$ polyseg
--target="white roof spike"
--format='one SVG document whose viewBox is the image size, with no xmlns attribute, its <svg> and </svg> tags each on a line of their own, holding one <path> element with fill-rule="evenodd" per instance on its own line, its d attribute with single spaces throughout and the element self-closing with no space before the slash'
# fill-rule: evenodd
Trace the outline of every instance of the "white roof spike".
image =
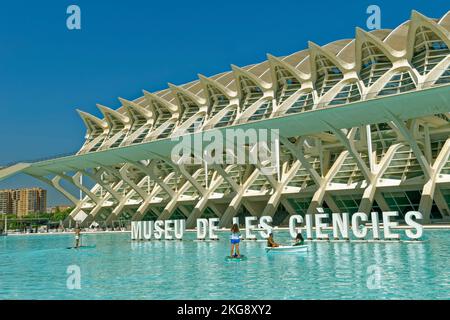
<svg viewBox="0 0 450 320">
<path fill-rule="evenodd" d="M 301 81 L 309 80 L 310 76 L 310 75 L 302 72 L 294 67 L 288 63 L 270 54 L 267 54 L 267 56 L 269 63 L 273 66 L 277 64 L 285 68 L 289 71 Z"/>
<path fill-rule="evenodd" d="M 418 12 L 413 10 L 411 14 L 411 18 L 407 38 L 407 44 L 406 48 L 407 52 L 407 58 L 411 59 L 413 55 L 417 29 L 423 26 L 431 30 L 438 37 L 450 47 L 450 32 L 442 26 L 437 23 L 432 19 L 429 18 Z"/>
<path fill-rule="evenodd" d="M 89 132 L 93 132 L 91 131 L 95 129 L 104 130 L 108 128 L 108 126 L 107 122 L 100 119 L 86 112 L 76 109 L 76 110 L 80 116 L 84 123 L 88 131 Z M 93 128 L 93 126 L 95 127 L 97 128 Z"/>
<path fill-rule="evenodd" d="M 392 62 L 400 58 L 404 55 L 404 52 L 400 52 L 392 48 L 386 43 L 376 36 L 371 33 L 364 30 L 356 26 L 355 36 L 356 44 L 356 55 L 355 59 L 357 64 L 357 68 L 361 61 L 361 46 L 367 41 L 371 43 L 381 50 Z"/>
<path fill-rule="evenodd" d="M 232 63 L 231 67 L 235 75 L 241 74 L 249 78 L 255 82 L 263 89 L 267 89 L 267 90 L 272 88 L 272 84 L 270 84 L 264 81 L 256 76 L 252 73 L 245 70 L 233 64 Z"/>
<path fill-rule="evenodd" d="M 223 85 L 217 81 L 209 78 L 201 74 L 198 74 L 198 76 L 200 80 L 202 83 L 203 84 L 210 84 L 218 89 L 229 98 L 233 98 L 237 96 L 237 92 L 233 91 Z M 204 89 L 206 90 L 206 85 Z M 206 93 L 207 95 L 207 90 Z"/>
<path fill-rule="evenodd" d="M 136 112 L 147 118 L 151 118 L 152 114 L 152 112 L 141 106 L 132 101 L 127 100 L 119 97 L 120 98 L 118 98 L 121 103 L 126 109 L 129 112 Z"/>
<path fill-rule="evenodd" d="M 108 119 L 109 117 L 110 116 L 116 119 L 124 124 L 128 124 L 130 121 L 129 117 L 126 116 L 122 114 L 117 111 L 107 107 L 100 104 L 97 104 L 97 106 L 106 118 Z"/>
<path fill-rule="evenodd" d="M 199 105 L 199 106 L 204 105 L 205 105 L 206 102 L 204 98 L 199 97 L 193 93 L 188 90 L 184 89 L 183 87 L 177 86 L 171 83 L 168 83 L 169 88 L 175 93 L 178 93 L 176 92 L 183 94 L 187 96 Z"/>
<path fill-rule="evenodd" d="M 154 101 L 169 111 L 169 112 L 174 113 L 178 112 L 178 107 L 165 99 L 162 98 L 155 94 L 149 92 L 145 90 L 143 90 L 144 95 L 147 100 L 151 103 Z"/>
<path fill-rule="evenodd" d="M 440 19 L 438 23 L 448 31 L 450 32 L 450 11 L 449 11 L 444 15 L 443 15 L 441 19 Z"/>
<path fill-rule="evenodd" d="M 310 50 L 311 62 L 312 66 L 311 70 L 315 70 L 315 63 L 314 59 L 318 52 L 319 53 L 327 58 L 332 62 L 343 72 L 347 70 L 351 70 L 353 67 L 353 65 L 346 62 L 341 59 L 335 55 L 326 48 L 320 46 L 311 41 L 308 41 L 308 46 Z"/>
</svg>

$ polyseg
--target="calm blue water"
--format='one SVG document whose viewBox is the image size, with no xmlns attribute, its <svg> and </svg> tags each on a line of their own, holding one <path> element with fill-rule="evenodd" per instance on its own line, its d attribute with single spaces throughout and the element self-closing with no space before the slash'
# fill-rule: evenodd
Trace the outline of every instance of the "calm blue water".
<svg viewBox="0 0 450 320">
<path fill-rule="evenodd" d="M 305 254 L 266 254 L 264 250 L 265 242 L 242 242 L 242 252 L 248 256 L 248 260 L 239 262 L 225 262 L 224 257 L 229 254 L 228 234 L 222 234 L 222 240 L 215 242 L 193 242 L 194 234 L 186 232 L 184 241 L 131 242 L 129 234 L 108 234 L 84 235 L 83 244 L 96 244 L 96 248 L 78 251 L 64 249 L 73 244 L 73 235 L 0 237 L 0 299 L 403 299 L 450 299 L 450 231 L 426 231 L 424 235 L 427 241 L 422 243 L 309 243 L 310 251 Z M 67 288 L 67 267 L 75 264 L 81 269 L 81 290 L 71 290 Z M 274 234 L 277 241 L 288 243 L 288 232 L 279 231 Z"/>
</svg>

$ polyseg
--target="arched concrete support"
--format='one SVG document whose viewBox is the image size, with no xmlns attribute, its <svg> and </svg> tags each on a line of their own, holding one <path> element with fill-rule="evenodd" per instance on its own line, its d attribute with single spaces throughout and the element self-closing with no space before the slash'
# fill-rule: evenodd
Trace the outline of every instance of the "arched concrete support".
<svg viewBox="0 0 450 320">
<path fill-rule="evenodd" d="M 156 162 L 157 161 L 150 161 L 150 163 L 146 166 L 143 164 L 139 162 L 129 161 L 132 165 L 140 170 L 148 176 L 168 194 L 172 197 L 174 196 L 174 192 L 164 181 L 164 180 L 157 176 L 155 172 Z"/>
<path fill-rule="evenodd" d="M 202 214 L 208 205 L 209 201 L 209 198 L 216 189 L 223 183 L 224 179 L 223 175 L 217 174 L 216 179 L 212 180 L 210 185 L 203 197 L 201 197 L 188 217 L 186 224 L 187 228 L 194 228 L 196 221 L 196 219 L 200 218 Z M 220 210 L 217 210 L 216 215 L 222 216 Z M 232 169 L 229 167 L 223 171 L 227 174 L 227 169 Z M 210 203 L 210 207 L 214 206 Z"/>
<path fill-rule="evenodd" d="M 183 175 L 188 182 L 182 186 L 186 188 L 189 187 L 189 183 L 193 181 L 196 182 L 193 185 L 202 195 L 203 189 L 195 180 L 182 166 L 177 167 L 166 158 L 156 155 L 158 159 L 170 165 L 174 170 L 174 171 L 163 180 L 155 174 L 156 161 L 152 161 L 146 166 L 139 162 L 131 162 L 133 165 L 152 178 L 159 187 L 160 188 L 155 187 L 151 194 L 146 197 L 134 216 L 133 215 L 132 220 L 136 221 L 143 217 L 150 205 L 151 201 L 162 189 L 169 195 L 171 200 L 168 202 L 164 211 L 158 214 L 158 219 L 164 220 L 172 214 L 176 208 L 177 202 L 179 197 L 185 190 L 174 190 L 169 187 L 166 181 L 169 181 L 174 175 L 179 174 Z M 178 172 L 175 170 L 178 169 Z"/>
<path fill-rule="evenodd" d="M 343 151 L 337 158 L 332 166 L 323 180 L 321 184 L 314 194 L 309 207 L 308 206 L 307 214 L 315 215 L 318 209 L 322 204 L 325 198 L 326 194 L 326 190 L 329 183 L 340 168 L 345 160 L 349 153 L 348 151 Z M 332 208 L 335 212 L 336 208 Z M 334 205 L 328 205 L 331 207 Z"/>
<path fill-rule="evenodd" d="M 304 139 L 303 137 L 298 138 L 295 144 L 291 143 L 286 137 L 280 136 L 280 141 L 291 153 L 296 159 L 300 161 L 303 168 L 305 168 L 313 180 L 316 185 L 318 186 L 322 184 L 323 179 L 319 173 L 314 169 L 306 158 L 303 151 Z"/>
<path fill-rule="evenodd" d="M 213 167 L 215 171 L 228 183 L 235 192 L 240 192 L 238 191 L 242 190 L 242 186 L 238 184 L 230 177 L 229 173 L 231 170 L 235 165 L 230 165 L 225 169 L 220 165 L 216 165 L 214 166 Z"/>
<path fill-rule="evenodd" d="M 299 169 L 301 165 L 300 161 L 297 160 L 286 174 L 283 175 L 280 183 L 274 191 L 270 197 L 264 210 L 262 214 L 264 216 L 273 216 L 277 208 L 281 201 L 281 197 L 284 190 L 286 186 L 289 182 L 295 175 Z"/>
<path fill-rule="evenodd" d="M 68 191 L 60 185 L 61 176 L 59 175 L 55 175 L 51 180 L 44 177 L 35 175 L 30 175 L 37 179 L 43 182 L 56 189 L 57 190 L 76 206 L 77 206 L 80 201 Z"/>
<path fill-rule="evenodd" d="M 133 221 L 139 221 L 146 213 L 149 208 L 152 209 L 150 206 L 152 201 L 154 197 L 162 191 L 166 191 L 160 186 L 162 185 L 157 184 L 153 189 L 147 198 L 145 198 L 143 202 L 137 210 L 135 214 L 132 218 Z M 172 172 L 163 180 L 164 184 L 172 178 L 176 173 Z M 175 191 L 171 189 L 167 186 L 169 188 L 170 192 L 169 197 L 172 197 L 171 198 L 175 195 Z M 160 215 L 159 211 L 158 213 L 158 217 Z"/>
<path fill-rule="evenodd" d="M 252 201 L 251 198 L 244 197 L 242 203 L 244 206 L 252 216 L 256 217 L 260 217 L 262 212 L 264 209 L 265 205 L 263 204 L 259 201 Z"/>
<path fill-rule="evenodd" d="M 37 179 L 42 181 L 48 184 L 56 189 L 60 192 L 70 201 L 76 206 L 63 222 L 64 227 L 75 226 L 76 222 L 74 219 L 78 213 L 82 210 L 82 205 L 86 202 L 88 198 L 86 196 L 84 199 L 80 200 L 75 197 L 69 192 L 63 188 L 60 184 L 62 177 L 59 175 L 55 175 L 51 180 L 41 176 L 31 175 Z"/>
<path fill-rule="evenodd" d="M 255 169 L 251 176 L 246 181 L 242 189 L 235 197 L 231 202 L 233 205 L 230 204 L 230 206 L 224 214 L 222 220 L 219 225 L 222 227 L 230 225 L 233 217 L 236 215 L 241 203 L 244 202 L 246 207 L 253 216 L 261 216 L 262 208 L 255 208 L 255 204 L 250 202 L 243 198 L 244 194 L 258 177 L 259 175 L 263 175 L 267 180 L 271 186 L 272 190 L 274 191 L 281 187 L 281 183 L 276 180 L 273 175 L 265 174 L 263 172 L 263 166 L 259 160 L 256 160 Z"/>
<path fill-rule="evenodd" d="M 202 173 L 202 169 L 199 169 L 192 175 L 189 174 L 183 165 L 180 165 L 180 171 L 182 175 L 187 179 L 186 183 L 176 192 L 174 197 L 170 199 L 169 203 L 166 206 L 161 214 L 158 218 L 158 220 L 164 220 L 168 219 L 172 215 L 176 208 L 180 196 L 192 185 L 198 192 L 200 197 L 205 197 L 206 191 L 195 179 Z"/>
<path fill-rule="evenodd" d="M 72 176 L 70 176 L 65 173 L 60 173 L 59 175 L 64 179 L 79 189 L 95 203 L 97 204 L 100 203 L 100 199 L 92 192 L 87 187 L 83 186 L 81 182 L 80 181 L 81 172 L 77 172 Z"/>
<path fill-rule="evenodd" d="M 115 219 L 120 216 L 127 202 L 136 192 L 141 198 L 143 202 L 148 196 L 147 192 L 146 192 L 141 188 L 144 183 L 145 185 L 147 178 L 148 180 L 147 176 L 143 177 L 139 183 L 137 184 L 128 177 L 127 174 L 129 168 L 132 164 L 126 164 L 119 170 L 120 174 L 123 178 L 124 181 L 128 183 L 128 185 L 132 188 L 123 198 L 120 202 L 114 209 L 111 214 L 106 221 L 106 224 L 110 224 Z"/>
<path fill-rule="evenodd" d="M 104 182 L 102 179 L 102 174 L 106 172 L 108 172 L 103 168 L 99 168 L 95 174 L 93 174 L 85 170 L 79 171 L 83 174 L 87 176 L 103 188 L 108 191 L 111 196 L 115 198 L 119 203 L 122 198 L 122 196 L 114 190 L 114 188 L 109 185 L 110 184 Z"/>
<path fill-rule="evenodd" d="M 105 201 L 111 197 L 115 199 L 118 204 L 123 200 L 124 196 L 117 192 L 118 189 L 123 186 L 124 182 L 123 180 L 120 180 L 116 183 L 111 186 L 111 185 L 103 181 L 102 176 L 105 172 L 114 175 L 114 171 L 110 168 L 106 169 L 106 167 L 100 167 L 94 174 L 86 170 L 80 170 L 80 172 L 94 181 L 98 185 L 105 189 L 108 192 L 100 201 L 89 213 L 85 220 L 80 224 L 84 227 L 87 227 L 94 220 L 97 215 L 101 210 Z"/>
<path fill-rule="evenodd" d="M 442 187 L 438 184 L 436 184 L 436 186 L 433 199 L 440 212 L 444 219 L 449 219 L 450 215 L 450 208 L 443 194 L 441 189 Z"/>
<path fill-rule="evenodd" d="M 430 223 L 431 219 L 430 215 L 433 203 L 433 200 L 436 188 L 436 181 L 439 174 L 443 167 L 449 159 L 450 153 L 450 138 L 446 140 L 446 141 L 441 151 L 437 157 L 430 171 L 431 175 L 423 187 L 422 194 L 419 206 L 419 211 L 423 214 L 425 223 Z"/>
<path fill-rule="evenodd" d="M 282 198 L 281 203 L 288 212 L 289 214 L 283 221 L 281 224 L 282 225 L 288 225 L 290 217 L 293 215 L 299 214 L 296 211 L 292 206 L 288 200 L 289 199 L 283 199 Z"/>
<path fill-rule="evenodd" d="M 162 191 L 168 194 L 169 198 L 173 198 L 177 192 L 169 186 L 167 182 L 171 180 L 173 176 L 177 175 L 176 169 L 171 162 L 169 162 L 165 159 L 158 157 L 159 160 L 150 160 L 148 164 L 144 165 L 142 162 L 130 161 L 133 165 L 144 173 L 148 176 L 155 182 L 155 186 L 149 195 L 145 198 L 143 202 L 132 219 L 136 221 L 143 217 L 147 211 L 153 198 Z M 159 177 L 156 173 L 156 168 L 158 161 L 162 161 L 170 166 L 174 171 L 168 174 L 165 178 Z M 160 215 L 159 211 L 157 215 Z"/>
<path fill-rule="evenodd" d="M 373 177 L 364 191 L 359 207 L 358 211 L 368 214 L 370 213 L 376 193 L 378 180 L 382 177 L 384 173 L 389 166 L 390 163 L 398 149 L 402 147 L 402 144 L 394 144 L 396 145 L 391 145 L 378 166 L 375 172 Z"/>
<path fill-rule="evenodd" d="M 143 199 L 148 195 L 139 185 L 139 183 L 137 184 L 130 178 L 128 176 L 128 171 L 131 166 L 131 164 L 126 164 L 118 171 L 120 176 L 132 189 L 134 191 Z M 140 182 L 144 181 L 141 178 Z"/>
<path fill-rule="evenodd" d="M 108 200 L 111 196 L 112 197 L 117 200 L 119 204 L 123 198 L 124 197 L 119 196 L 118 198 L 114 197 L 108 189 L 108 193 L 101 199 L 101 202 L 94 207 L 89 213 L 85 220 L 82 222 L 81 226 L 84 227 L 88 227 L 95 219 L 103 207 L 104 202 Z M 108 186 L 108 188 L 118 195 L 117 190 L 121 187 L 124 182 L 123 181 L 119 181 L 112 187 Z"/>
<path fill-rule="evenodd" d="M 410 146 L 426 178 L 426 179 L 430 179 L 433 175 L 431 167 L 428 162 L 425 156 L 421 150 L 415 138 L 411 132 L 405 124 L 403 120 L 400 119 L 396 116 L 389 110 L 385 109 L 385 111 L 389 116 L 391 120 L 395 125 L 398 129 L 403 137 Z"/>
<path fill-rule="evenodd" d="M 252 183 L 257 179 L 260 174 L 258 170 L 254 170 L 252 174 L 248 178 L 245 182 L 243 186 L 237 190 L 237 194 L 235 196 L 231 201 L 227 209 L 223 215 L 221 220 L 219 224 L 220 227 L 225 227 L 230 226 L 232 222 L 232 218 L 237 214 L 239 208 L 242 203 L 243 197 L 245 192 Z"/>
<path fill-rule="evenodd" d="M 344 146 L 349 153 L 354 159 L 359 169 L 363 175 L 367 183 L 369 184 L 373 177 L 373 174 L 367 166 L 363 159 L 361 157 L 355 146 L 355 141 L 354 137 L 358 129 L 357 127 L 352 128 L 347 136 L 342 130 L 336 128 L 327 122 L 323 121 L 330 129 Z"/>
<path fill-rule="evenodd" d="M 384 197 L 381 193 L 382 192 L 376 192 L 374 198 L 377 203 L 379 206 L 381 210 L 381 211 L 385 212 L 390 211 L 392 210 L 386 201 Z"/>
</svg>

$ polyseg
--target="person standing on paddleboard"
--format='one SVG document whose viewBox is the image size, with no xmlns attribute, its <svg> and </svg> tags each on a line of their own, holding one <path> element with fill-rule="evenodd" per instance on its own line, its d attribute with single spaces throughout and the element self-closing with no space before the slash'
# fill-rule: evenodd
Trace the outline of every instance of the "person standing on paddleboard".
<svg viewBox="0 0 450 320">
<path fill-rule="evenodd" d="M 79 248 L 81 244 L 81 229 L 79 225 L 80 224 L 77 224 L 75 230 L 75 248 Z"/>
<path fill-rule="evenodd" d="M 231 229 L 231 238 L 230 236 L 231 244 L 231 252 L 230 256 L 233 257 L 240 257 L 240 252 L 239 247 L 240 239 L 241 233 L 240 235 L 239 227 L 237 224 L 233 224 L 232 228 Z"/>
</svg>

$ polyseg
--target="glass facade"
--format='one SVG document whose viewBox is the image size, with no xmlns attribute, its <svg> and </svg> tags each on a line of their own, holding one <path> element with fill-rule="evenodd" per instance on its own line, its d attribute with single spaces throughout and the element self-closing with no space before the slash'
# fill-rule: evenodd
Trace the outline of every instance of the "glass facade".
<svg viewBox="0 0 450 320">
<path fill-rule="evenodd" d="M 356 82 L 354 83 L 350 83 L 345 85 L 329 104 L 330 105 L 338 105 L 345 104 L 361 100 L 361 96 L 359 88 Z"/>
<path fill-rule="evenodd" d="M 299 113 L 299 112 L 308 111 L 312 109 L 314 104 L 312 92 L 307 93 L 303 94 L 287 109 L 286 114 Z"/>
<path fill-rule="evenodd" d="M 403 71 L 393 75 L 389 81 L 384 87 L 378 94 L 378 96 L 392 95 L 409 91 L 417 89 L 409 71 Z"/>
<path fill-rule="evenodd" d="M 366 87 L 370 86 L 374 83 L 383 75 L 393 67 L 392 63 L 377 46 L 369 42 L 365 42 L 362 46 L 361 50 L 362 52 L 362 57 L 360 75 L 361 80 L 363 81 Z"/>
<path fill-rule="evenodd" d="M 321 55 L 317 55 L 315 60 L 316 68 L 316 75 L 317 77 L 315 83 L 315 88 L 317 91 L 319 97 L 322 96 L 341 80 L 343 79 L 343 75 L 340 69 L 336 66 L 327 58 Z"/>
<path fill-rule="evenodd" d="M 278 105 L 280 105 L 301 88 L 301 85 L 300 81 L 284 68 L 280 66 L 276 66 L 275 71 L 277 79 L 277 83 L 276 100 Z"/>
<path fill-rule="evenodd" d="M 433 31 L 426 27 L 422 26 L 417 29 L 416 34 L 414 46 L 414 50 L 412 59 L 411 63 L 418 71 L 422 75 L 428 74 L 437 64 L 450 54 L 449 49 L 445 42 L 436 35 Z"/>
</svg>

